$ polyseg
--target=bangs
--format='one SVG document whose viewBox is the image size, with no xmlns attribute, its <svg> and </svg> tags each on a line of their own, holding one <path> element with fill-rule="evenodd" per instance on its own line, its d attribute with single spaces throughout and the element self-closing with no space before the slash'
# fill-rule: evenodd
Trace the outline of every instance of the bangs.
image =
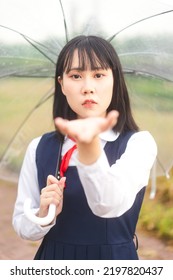
<svg viewBox="0 0 173 280">
<path fill-rule="evenodd" d="M 93 70 L 100 69 L 106 69 L 110 68 L 113 69 L 112 61 L 108 51 L 105 47 L 105 46 L 99 43 L 99 44 L 95 42 L 91 42 L 87 39 L 87 43 L 82 41 L 76 46 L 74 48 L 70 48 L 66 54 L 66 58 L 64 62 L 63 71 L 67 73 L 71 70 L 73 61 L 74 53 L 76 51 L 77 51 L 79 64 L 77 67 L 82 71 L 84 71 L 88 69 Z"/>
</svg>

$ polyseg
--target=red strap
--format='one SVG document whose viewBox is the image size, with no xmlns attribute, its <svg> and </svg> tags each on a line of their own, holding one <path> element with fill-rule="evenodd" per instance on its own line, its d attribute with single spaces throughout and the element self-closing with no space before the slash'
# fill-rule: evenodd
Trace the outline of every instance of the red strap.
<svg viewBox="0 0 173 280">
<path fill-rule="evenodd" d="M 77 147 L 76 143 L 75 145 L 66 152 L 62 159 L 60 167 L 60 176 L 63 177 L 65 172 L 66 172 L 67 169 L 69 165 L 69 162 L 73 152 Z"/>
</svg>

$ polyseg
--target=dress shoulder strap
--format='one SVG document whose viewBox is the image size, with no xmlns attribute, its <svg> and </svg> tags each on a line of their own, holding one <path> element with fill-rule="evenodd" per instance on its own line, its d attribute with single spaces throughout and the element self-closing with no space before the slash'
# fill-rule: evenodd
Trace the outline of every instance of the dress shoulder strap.
<svg viewBox="0 0 173 280">
<path fill-rule="evenodd" d="M 61 142 L 56 131 L 52 132 L 50 132 L 43 135 L 41 138 L 36 150 L 36 159 L 37 173 L 39 186 L 40 190 L 45 186 L 47 180 L 47 176 L 51 173 L 54 177 L 56 173 L 56 171 L 57 161 L 60 155 Z"/>
<path fill-rule="evenodd" d="M 130 138 L 135 132 L 131 131 L 128 131 L 121 133 L 118 138 L 114 141 L 110 142 L 107 142 L 104 149 L 108 159 L 110 166 L 117 160 L 118 160 L 125 151 L 128 141 Z"/>
</svg>

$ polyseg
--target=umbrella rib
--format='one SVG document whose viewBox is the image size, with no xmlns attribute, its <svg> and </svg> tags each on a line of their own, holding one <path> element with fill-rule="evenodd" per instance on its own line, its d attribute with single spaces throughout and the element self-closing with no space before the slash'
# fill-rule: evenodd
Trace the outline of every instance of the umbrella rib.
<svg viewBox="0 0 173 280">
<path fill-rule="evenodd" d="M 55 65 L 55 62 L 47 55 L 33 43 L 30 41 L 29 37 L 27 37 L 24 35 L 22 35 L 27 42 L 31 45 L 37 50 L 45 57 L 51 62 Z M 32 41 L 34 42 L 40 45 L 40 44 L 33 40 Z"/>
<path fill-rule="evenodd" d="M 157 78 L 165 81 L 172 82 L 173 82 L 173 80 L 167 78 L 160 75 L 157 75 L 153 73 L 147 72 L 149 71 L 144 71 L 127 68 L 124 68 L 123 71 L 125 74 L 129 74 L 140 75 L 148 75 L 148 76 Z"/>
<path fill-rule="evenodd" d="M 0 27 L 7 29 L 14 32 L 18 34 L 22 37 L 31 45 L 37 50 L 45 57 L 55 65 L 55 62 L 48 56 L 35 45 L 36 44 L 37 44 L 41 47 L 43 47 L 49 51 L 51 53 L 55 55 L 57 55 L 44 45 L 27 36 L 20 32 L 7 26 L 1 25 L 0 23 Z M 30 42 L 32 41 L 35 43 Z"/>
<path fill-rule="evenodd" d="M 67 24 L 64 10 L 62 3 L 62 1 L 60 0 L 59 1 L 61 8 L 64 22 L 64 26 L 66 39 L 66 44 L 69 40 L 68 35 Z"/>
<path fill-rule="evenodd" d="M 14 140 L 22 128 L 25 123 L 29 118 L 33 112 L 37 109 L 44 103 L 52 96 L 54 91 L 54 87 L 52 87 L 39 101 L 34 107 L 27 115 L 22 122 L 18 128 L 9 142 L 7 146 L 0 159 L 0 163 L 2 162 L 5 156 L 12 144 Z"/>
<path fill-rule="evenodd" d="M 173 12 L 172 8 L 171 10 L 169 10 L 159 13 L 149 16 L 135 22 L 134 22 L 131 24 L 118 31 L 118 32 L 111 36 L 112 37 L 107 38 L 107 41 L 111 42 L 118 34 L 131 27 L 132 26 L 136 25 L 138 23 L 145 21 L 145 20 L 153 18 L 159 16 L 172 12 Z"/>
<path fill-rule="evenodd" d="M 25 75 L 15 74 L 15 71 L 14 73 L 6 74 L 0 76 L 0 80 L 1 79 L 8 77 L 12 77 L 23 78 L 53 78 L 53 76 L 49 75 Z"/>
<path fill-rule="evenodd" d="M 156 161 L 157 159 L 158 164 L 164 173 L 167 178 L 169 178 L 169 174 L 167 170 L 165 169 L 158 156 L 157 155 Z"/>
</svg>

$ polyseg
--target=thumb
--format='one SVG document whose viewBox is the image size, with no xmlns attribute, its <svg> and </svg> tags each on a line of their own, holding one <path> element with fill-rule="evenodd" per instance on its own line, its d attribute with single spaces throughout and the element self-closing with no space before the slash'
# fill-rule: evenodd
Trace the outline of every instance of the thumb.
<svg viewBox="0 0 173 280">
<path fill-rule="evenodd" d="M 119 112 L 115 110 L 113 110 L 108 113 L 106 119 L 107 117 L 108 124 L 110 127 L 111 128 L 116 124 L 118 120 Z"/>
<path fill-rule="evenodd" d="M 59 186 L 61 190 L 63 190 L 65 186 L 66 177 L 62 177 L 58 182 L 58 186 Z"/>
<path fill-rule="evenodd" d="M 52 184 L 58 184 L 59 181 L 58 180 L 55 176 L 51 175 L 48 175 L 47 180 L 47 186 L 48 186 Z"/>
</svg>

